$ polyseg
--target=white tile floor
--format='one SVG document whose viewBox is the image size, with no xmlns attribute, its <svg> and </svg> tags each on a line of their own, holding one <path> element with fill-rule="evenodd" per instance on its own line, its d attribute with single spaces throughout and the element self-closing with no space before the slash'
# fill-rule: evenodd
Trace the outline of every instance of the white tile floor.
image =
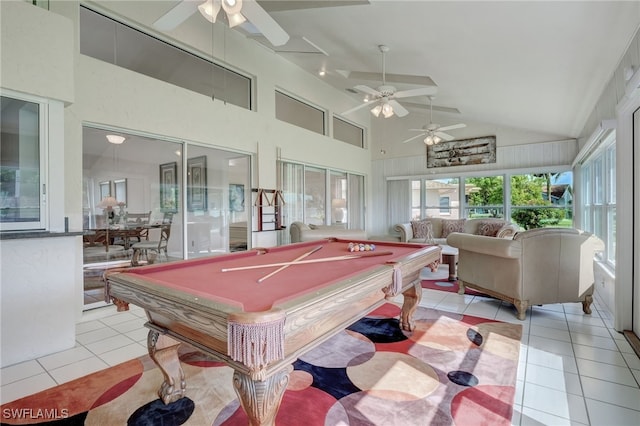
<svg viewBox="0 0 640 426">
<path fill-rule="evenodd" d="M 604 309 L 596 294 L 592 316 L 582 314 L 580 304 L 547 305 L 530 309 L 525 321 L 517 321 L 512 305 L 481 296 L 471 296 L 425 289 L 422 300 L 422 306 L 522 324 L 523 332 L 512 425 L 640 425 L 640 361 L 622 335 L 612 329 L 612 315 Z M 143 326 L 145 319 L 144 311 L 133 306 L 130 312 L 117 313 L 113 306 L 87 311 L 78 327 L 75 348 L 1 369 L 1 386 L 0 402 L 5 403 L 145 354 L 147 330 Z"/>
</svg>

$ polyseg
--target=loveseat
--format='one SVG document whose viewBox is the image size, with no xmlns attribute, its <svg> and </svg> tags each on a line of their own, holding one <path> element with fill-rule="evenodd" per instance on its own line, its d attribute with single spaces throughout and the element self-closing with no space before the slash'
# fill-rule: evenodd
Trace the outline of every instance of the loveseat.
<svg viewBox="0 0 640 426">
<path fill-rule="evenodd" d="M 447 244 L 446 241 L 448 235 L 453 232 L 459 232 L 470 234 L 489 236 L 501 238 L 512 238 L 519 229 L 518 226 L 503 219 L 495 218 L 450 219 L 440 218 L 428 218 L 424 219 L 395 225 L 394 230 L 400 234 L 401 242 L 424 243 L 427 237 L 426 233 L 426 229 L 429 223 L 433 234 L 433 240 L 435 244 Z"/>
<path fill-rule="evenodd" d="M 295 221 L 289 227 L 291 243 L 309 241 L 333 237 L 344 239 L 364 240 L 367 238 L 366 231 L 359 229 L 346 229 L 345 227 L 338 225 L 309 225 Z"/>
<path fill-rule="evenodd" d="M 524 320 L 528 306 L 554 303 L 581 302 L 585 313 L 590 314 L 594 284 L 594 254 L 605 249 L 602 240 L 587 232 L 566 228 L 538 228 L 517 233 L 512 240 L 460 233 L 453 233 L 447 237 L 447 244 L 459 250 L 457 275 L 459 279 L 459 293 L 464 295 L 464 288 L 468 287 L 516 305 L 518 319 Z"/>
</svg>

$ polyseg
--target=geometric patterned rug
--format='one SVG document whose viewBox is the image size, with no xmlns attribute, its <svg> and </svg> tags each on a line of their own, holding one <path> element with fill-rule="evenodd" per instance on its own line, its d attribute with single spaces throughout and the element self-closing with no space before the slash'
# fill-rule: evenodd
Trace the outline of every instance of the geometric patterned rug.
<svg viewBox="0 0 640 426">
<path fill-rule="evenodd" d="M 488 424 L 493 425 L 510 425 L 512 415 L 522 327 L 518 325 L 420 307 L 415 311 L 416 331 L 402 332 L 398 325 L 399 306 L 388 302 L 297 360 L 276 418 L 278 426 L 368 425 L 403 426 Z M 95 425 L 248 425 L 248 420 L 239 404 L 232 386 L 232 369 L 197 352 L 182 344 L 181 359 L 187 382 L 186 398 L 165 406 L 156 395 L 163 375 L 147 355 L 1 406 L 2 424 Z"/>
</svg>

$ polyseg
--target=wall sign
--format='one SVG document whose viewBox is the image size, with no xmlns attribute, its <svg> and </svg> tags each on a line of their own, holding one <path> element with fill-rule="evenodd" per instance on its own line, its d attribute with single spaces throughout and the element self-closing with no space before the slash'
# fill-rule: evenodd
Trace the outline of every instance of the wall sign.
<svg viewBox="0 0 640 426">
<path fill-rule="evenodd" d="M 496 163 L 496 136 L 486 136 L 484 137 L 474 138 L 450 141 L 426 146 L 427 168 L 431 168 L 490 163 Z"/>
</svg>

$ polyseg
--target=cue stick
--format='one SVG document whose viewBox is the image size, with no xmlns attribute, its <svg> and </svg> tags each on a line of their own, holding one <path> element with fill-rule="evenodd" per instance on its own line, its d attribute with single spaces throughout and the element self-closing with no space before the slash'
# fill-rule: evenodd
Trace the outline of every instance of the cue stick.
<svg viewBox="0 0 640 426">
<path fill-rule="evenodd" d="M 384 256 L 393 254 L 393 252 L 388 251 L 384 252 L 377 252 L 355 253 L 347 255 L 332 257 L 307 260 L 303 260 L 296 262 L 284 262 L 269 264 L 245 266 L 243 267 L 225 268 L 221 269 L 221 272 L 227 272 L 270 267 L 288 265 L 294 265 L 316 263 L 333 261 L 346 260 L 365 257 Z"/>
<path fill-rule="evenodd" d="M 300 256 L 292 261 L 293 263 L 281 266 L 280 268 L 259 279 L 258 278 L 258 283 L 260 283 L 272 276 L 287 268 L 288 267 L 292 264 L 294 264 L 299 261 L 305 258 L 319 250 L 324 246 L 321 245 L 316 247 L 308 252 Z"/>
</svg>

